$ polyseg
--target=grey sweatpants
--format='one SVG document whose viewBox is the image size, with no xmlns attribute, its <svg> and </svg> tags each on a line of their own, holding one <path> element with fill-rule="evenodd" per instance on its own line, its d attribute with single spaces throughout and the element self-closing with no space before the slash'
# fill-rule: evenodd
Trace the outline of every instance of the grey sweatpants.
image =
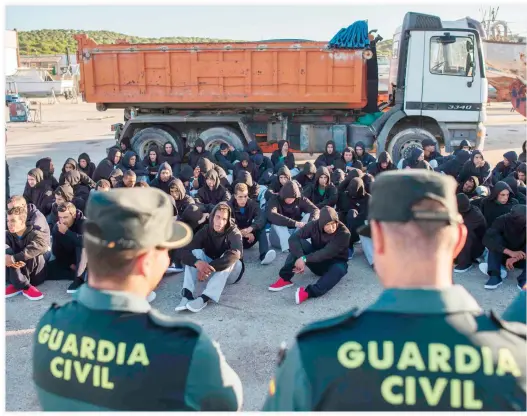
<svg viewBox="0 0 527 416">
<path fill-rule="evenodd" d="M 297 228 L 290 228 L 283 226 L 279 226 L 272 223 L 270 232 L 269 239 L 271 246 L 276 248 L 280 248 L 282 252 L 289 250 L 289 245 L 288 241 L 290 236 L 297 231 Z M 307 213 L 303 215 L 301 222 L 305 223 L 309 222 L 310 214 Z"/>
</svg>

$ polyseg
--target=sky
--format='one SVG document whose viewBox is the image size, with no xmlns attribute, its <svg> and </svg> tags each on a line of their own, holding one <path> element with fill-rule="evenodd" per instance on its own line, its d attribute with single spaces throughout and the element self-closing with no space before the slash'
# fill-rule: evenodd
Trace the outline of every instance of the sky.
<svg viewBox="0 0 527 416">
<path fill-rule="evenodd" d="M 238 40 L 253 40 L 294 38 L 326 41 L 332 38 L 342 27 L 346 27 L 358 20 L 368 20 L 369 30 L 378 29 L 381 36 L 385 39 L 390 39 L 407 11 L 412 11 L 438 15 L 443 20 L 455 20 L 468 16 L 480 20 L 482 15 L 480 8 L 488 9 L 488 5 L 468 4 L 461 5 L 449 3 L 432 5 L 403 4 L 338 5 L 244 6 L 240 5 L 226 6 L 182 6 L 104 6 L 100 5 L 88 6 L 6 6 L 6 29 L 28 30 L 47 29 L 104 30 L 119 32 L 128 35 L 147 37 L 181 36 L 219 38 Z M 501 7 L 497 18 L 509 22 L 513 32 L 527 35 L 527 7 L 516 4 L 494 4 Z"/>
</svg>

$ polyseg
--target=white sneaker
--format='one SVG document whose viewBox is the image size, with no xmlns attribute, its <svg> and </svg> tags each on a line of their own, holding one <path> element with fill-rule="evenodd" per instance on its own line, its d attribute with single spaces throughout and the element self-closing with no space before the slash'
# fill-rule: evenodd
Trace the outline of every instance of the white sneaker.
<svg viewBox="0 0 527 416">
<path fill-rule="evenodd" d="M 147 300 L 149 303 L 153 302 L 156 298 L 156 294 L 153 290 L 147 297 Z"/>
<path fill-rule="evenodd" d="M 261 262 L 262 265 L 267 265 L 271 263 L 275 260 L 276 256 L 276 251 L 274 250 L 269 250 L 266 254 L 264 258 Z"/>
<path fill-rule="evenodd" d="M 183 297 L 178 305 L 177 307 L 176 305 L 175 311 L 178 312 L 182 311 L 187 310 L 187 305 L 189 301 L 186 297 Z"/>
<path fill-rule="evenodd" d="M 479 266 L 480 271 L 484 274 L 487 275 L 488 273 L 488 263 L 480 263 Z M 507 277 L 507 271 L 505 268 L 501 267 L 500 270 L 500 276 L 503 280 L 504 279 Z"/>
</svg>

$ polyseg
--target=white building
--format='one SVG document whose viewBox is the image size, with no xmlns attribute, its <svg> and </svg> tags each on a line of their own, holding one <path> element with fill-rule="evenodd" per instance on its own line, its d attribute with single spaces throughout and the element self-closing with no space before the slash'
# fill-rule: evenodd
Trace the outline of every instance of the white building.
<svg viewBox="0 0 527 416">
<path fill-rule="evenodd" d="M 16 72 L 18 65 L 18 39 L 17 32 L 12 30 L 5 30 L 4 43 L 4 75 L 7 76 L 14 74 Z"/>
</svg>

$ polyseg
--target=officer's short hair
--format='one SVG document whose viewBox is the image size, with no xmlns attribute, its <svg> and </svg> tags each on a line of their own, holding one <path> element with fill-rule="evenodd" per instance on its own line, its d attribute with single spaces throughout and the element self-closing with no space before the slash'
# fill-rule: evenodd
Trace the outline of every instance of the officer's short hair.
<svg viewBox="0 0 527 416">
<path fill-rule="evenodd" d="M 57 207 L 57 211 L 60 212 L 64 212 L 68 211 L 74 218 L 76 216 L 77 210 L 74 204 L 70 202 L 66 202 L 62 204 L 61 204 Z"/>
<path fill-rule="evenodd" d="M 126 172 L 125 170 L 124 177 L 136 177 L 136 173 L 132 170 L 127 170 Z"/>
<path fill-rule="evenodd" d="M 116 251 L 91 243 L 88 239 L 84 239 L 84 246 L 90 271 L 99 278 L 109 277 L 122 278 L 129 276 L 132 272 L 135 266 L 135 261 L 140 254 L 144 253 L 144 250 L 124 250 Z"/>
<path fill-rule="evenodd" d="M 27 209 L 27 202 L 23 196 L 19 195 L 14 195 L 10 197 L 7 202 L 8 205 L 13 205 L 13 207 L 23 207 Z"/>
<path fill-rule="evenodd" d="M 23 207 L 13 207 L 7 211 L 7 215 L 10 216 L 18 216 L 23 220 L 21 221 L 26 222 L 27 218 L 27 210 Z"/>
</svg>

